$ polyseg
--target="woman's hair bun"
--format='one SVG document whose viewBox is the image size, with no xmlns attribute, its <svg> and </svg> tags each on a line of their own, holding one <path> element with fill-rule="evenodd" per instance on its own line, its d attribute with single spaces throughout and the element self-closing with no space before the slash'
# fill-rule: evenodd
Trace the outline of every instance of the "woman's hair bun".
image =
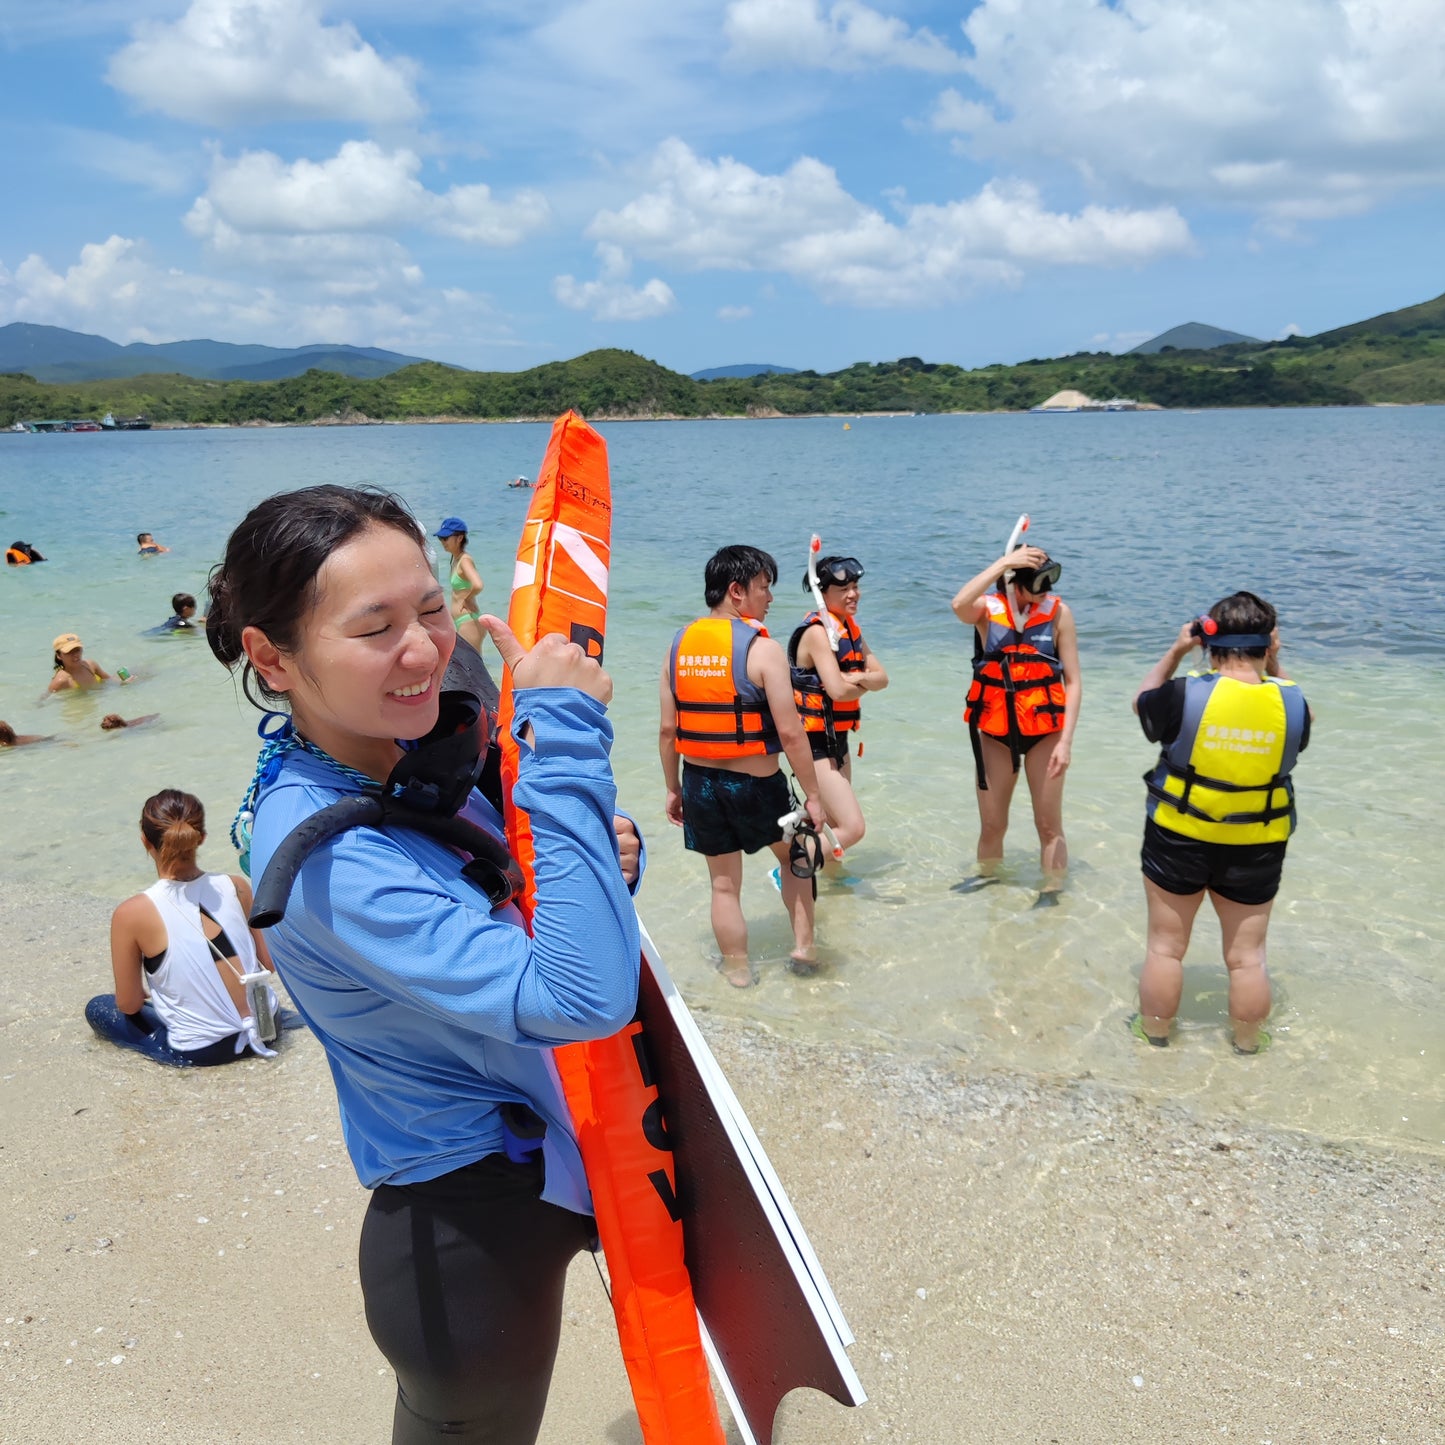
<svg viewBox="0 0 1445 1445">
<path fill-rule="evenodd" d="M 208 584 L 210 598 L 206 623 L 206 637 L 212 653 L 220 662 L 229 667 L 241 659 L 243 652 L 238 631 L 231 623 L 229 617 L 229 588 L 225 580 L 223 565 L 218 564 L 211 572 Z"/>
</svg>

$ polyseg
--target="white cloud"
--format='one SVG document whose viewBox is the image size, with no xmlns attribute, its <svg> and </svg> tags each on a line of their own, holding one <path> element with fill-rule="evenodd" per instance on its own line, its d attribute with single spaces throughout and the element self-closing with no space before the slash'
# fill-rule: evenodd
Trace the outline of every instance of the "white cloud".
<svg viewBox="0 0 1445 1445">
<path fill-rule="evenodd" d="M 354 233 L 384 233 L 424 229 L 475 244 L 497 247 L 511 246 L 548 224 L 549 210 L 544 196 L 526 189 L 508 200 L 499 200 L 485 184 L 458 185 L 440 193 L 428 190 L 418 178 L 422 162 L 410 149 L 387 150 L 373 141 L 348 141 L 328 160 L 317 162 L 303 158 L 287 164 L 272 152 L 247 152 L 233 160 L 217 156 L 206 193 L 195 202 L 184 223 L 194 235 L 214 240 L 224 228 L 236 233 L 307 236 Z"/>
<path fill-rule="evenodd" d="M 587 233 L 640 255 L 692 269 L 777 271 L 808 284 L 828 300 L 875 307 L 927 305 L 964 295 L 981 284 L 1015 284 L 1028 264 L 1134 265 L 1191 249 L 1187 224 L 1174 209 L 1126 210 L 1089 206 L 1074 215 L 1046 211 L 1035 188 L 1022 182 L 990 182 L 972 197 L 942 205 L 897 203 L 898 223 L 848 194 L 829 165 L 803 156 L 782 174 L 765 175 L 729 157 L 709 161 L 675 138 L 662 143 L 652 161 L 649 190 L 616 211 L 599 211 Z"/>
<path fill-rule="evenodd" d="M 412 122 L 422 111 L 413 89 L 416 66 L 407 59 L 384 60 L 350 23 L 326 24 L 318 0 L 193 0 L 189 10 L 173 23 L 145 19 L 135 24 L 132 41 L 113 56 L 106 80 L 145 108 L 204 125 L 313 118 L 380 124 Z"/>
<path fill-rule="evenodd" d="M 981 0 L 963 24 L 974 55 L 967 68 L 988 106 L 946 90 L 933 111 L 933 125 L 959 134 L 968 153 L 1016 160 L 1050 157 L 1071 165 L 1091 181 L 1158 197 L 1194 196 L 1240 206 L 1285 223 L 1359 213 L 1401 187 L 1445 184 L 1445 32 L 1438 0 L 1250 0 Z"/>
<path fill-rule="evenodd" d="M 847 72 L 886 67 L 911 69 L 934 73 L 958 72 L 965 68 L 966 60 L 927 28 L 911 31 L 905 22 L 854 0 L 837 0 L 825 9 L 820 0 L 731 0 L 725 16 L 724 31 L 731 45 L 729 59 L 751 68 L 808 68 Z"/>
<path fill-rule="evenodd" d="M 156 264 L 142 241 L 113 234 L 106 241 L 84 245 L 75 263 L 57 270 L 38 254 L 28 256 L 10 274 L 0 265 L 0 324 L 21 319 L 100 333 L 118 341 L 160 341 L 197 336 L 248 343 L 260 337 L 275 345 L 296 345 L 327 341 L 386 347 L 420 354 L 455 355 L 462 333 L 470 346 L 512 346 L 516 342 L 497 321 L 485 296 L 454 289 L 442 294 L 428 289 L 400 249 L 370 258 L 332 252 L 333 270 L 312 275 L 275 266 L 260 280 L 249 280 L 237 254 L 219 275 L 202 275 Z"/>
<path fill-rule="evenodd" d="M 1142 330 L 1127 330 L 1113 333 L 1103 332 L 1094 334 L 1091 338 L 1091 349 L 1122 354 L 1150 339 L 1157 332 Z"/>
<path fill-rule="evenodd" d="M 1278 334 L 1277 339 L 1283 340 L 1295 336 L 1301 336 L 1305 334 L 1299 324 L 1292 322 L 1286 324 Z"/>
<path fill-rule="evenodd" d="M 676 309 L 676 298 L 670 287 L 659 278 L 652 278 L 638 288 L 627 283 L 631 265 L 618 247 L 604 243 L 598 245 L 599 277 L 593 281 L 579 282 L 569 273 L 554 278 L 553 291 L 558 302 L 569 309 L 590 312 L 594 320 L 613 321 L 638 321 L 656 318 Z"/>
<path fill-rule="evenodd" d="M 716 314 L 718 319 L 729 322 L 743 320 L 753 316 L 752 307 L 745 305 L 724 305 L 718 309 Z"/>
</svg>

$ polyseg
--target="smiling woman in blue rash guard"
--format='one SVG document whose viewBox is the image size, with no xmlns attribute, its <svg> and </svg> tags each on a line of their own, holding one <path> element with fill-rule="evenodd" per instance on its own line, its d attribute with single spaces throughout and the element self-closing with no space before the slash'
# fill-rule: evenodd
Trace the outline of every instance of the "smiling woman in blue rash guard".
<svg viewBox="0 0 1445 1445">
<path fill-rule="evenodd" d="M 353 827 L 324 838 L 299 863 L 283 918 L 267 934 L 273 957 L 298 1009 L 324 1046 L 336 1086 L 346 1144 L 362 1184 L 374 1191 L 361 1233 L 360 1274 L 369 1327 L 398 1377 L 394 1445 L 453 1438 L 530 1443 L 539 1429 L 557 1344 L 566 1264 L 593 1236 L 588 1188 L 549 1047 L 614 1033 L 632 1018 L 638 995 L 639 934 L 622 860 L 635 877 L 636 837 L 615 832 L 608 674 L 560 636 L 545 637 L 527 654 L 500 619 L 481 619 L 513 674 L 521 767 L 513 799 L 529 813 L 536 844 L 536 903 L 531 936 L 483 855 L 501 852 L 502 820 L 466 772 L 448 824 L 471 829 L 491 896 L 462 873 L 464 857 L 415 823 Z M 426 775 L 425 759 L 467 731 L 448 720 L 456 693 L 443 686 L 456 637 L 444 590 L 433 577 L 420 527 L 393 496 L 325 485 L 260 502 L 235 531 L 210 582 L 209 643 L 222 663 L 242 669 L 246 693 L 289 708 L 289 719 L 267 718 L 256 780 L 238 821 L 250 835 L 252 877 L 260 880 L 273 856 L 295 854 L 289 835 L 323 809 L 399 798 L 402 775 Z"/>
</svg>

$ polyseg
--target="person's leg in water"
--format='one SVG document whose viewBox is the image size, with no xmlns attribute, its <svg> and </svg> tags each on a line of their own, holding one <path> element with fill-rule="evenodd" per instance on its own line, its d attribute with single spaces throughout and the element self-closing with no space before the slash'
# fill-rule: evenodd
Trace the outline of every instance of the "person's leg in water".
<svg viewBox="0 0 1445 1445">
<path fill-rule="evenodd" d="M 721 953 L 720 970 L 726 980 L 735 987 L 748 987 L 755 981 L 749 958 L 747 928 L 741 904 L 741 891 L 743 875 L 743 855 L 739 850 L 727 854 L 706 855 L 711 887 L 711 923 Z"/>
<path fill-rule="evenodd" d="M 814 759 L 820 793 L 826 816 L 840 847 L 845 851 L 861 840 L 865 834 L 866 826 L 862 811 L 851 785 L 851 757 L 845 753 L 841 766 L 831 758 Z M 830 852 L 825 852 L 825 864 L 834 864 Z"/>
<path fill-rule="evenodd" d="M 1273 900 L 1258 904 L 1237 903 L 1211 891 L 1210 897 L 1221 925 L 1223 953 L 1229 980 L 1228 1010 L 1234 1048 L 1242 1054 L 1257 1053 L 1261 1045 L 1262 1025 L 1268 1016 L 1272 1002 L 1272 992 L 1266 965 L 1266 936 Z"/>
<path fill-rule="evenodd" d="M 592 1221 L 540 1200 L 541 1168 L 516 1165 L 496 1154 L 438 1179 L 413 1185 L 377 1187 L 365 1216 L 359 1248 L 360 1277 L 369 1329 L 397 1376 L 392 1445 L 422 1445 L 457 1440 L 525 1445 L 535 1440 L 541 1424 L 559 1339 L 564 1283 L 569 1262 L 588 1242 Z"/>
<path fill-rule="evenodd" d="M 1034 820 L 1040 843 L 1040 861 L 1043 878 L 1039 904 L 1044 906 L 1056 900 L 1067 873 L 1068 855 L 1062 820 L 1062 801 L 1065 772 L 1050 777 L 1049 766 L 1061 734 L 1054 733 L 1045 736 L 1030 748 L 1023 760 L 1031 797 Z"/>
<path fill-rule="evenodd" d="M 812 878 L 799 878 L 792 873 L 790 865 L 790 844 L 782 842 L 769 845 L 778 862 L 780 891 L 793 931 L 794 947 L 790 955 L 790 967 L 793 972 L 806 975 L 817 971 L 814 929 L 814 883 Z"/>
<path fill-rule="evenodd" d="M 1204 896 L 1204 891 L 1185 895 L 1170 893 L 1145 876 L 1144 881 L 1148 915 L 1146 954 L 1139 985 L 1140 1012 L 1144 1032 L 1152 1039 L 1167 1040 L 1171 1024 L 1178 1013 L 1183 987 L 1183 960 L 1189 944 L 1194 920 Z"/>
<path fill-rule="evenodd" d="M 982 734 L 980 739 L 987 789 L 975 789 L 981 823 L 977 851 L 977 874 L 958 886 L 958 891 L 971 892 L 994 881 L 1002 861 L 1011 801 L 1017 781 L 1008 747 L 997 739 Z"/>
</svg>

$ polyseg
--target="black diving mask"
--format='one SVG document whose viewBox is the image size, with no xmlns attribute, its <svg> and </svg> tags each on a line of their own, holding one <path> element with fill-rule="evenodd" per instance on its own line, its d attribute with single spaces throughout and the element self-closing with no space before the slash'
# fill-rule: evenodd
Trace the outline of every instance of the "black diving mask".
<svg viewBox="0 0 1445 1445">
<path fill-rule="evenodd" d="M 816 567 L 817 581 L 820 588 L 824 589 L 835 586 L 847 586 L 860 580 L 864 574 L 864 568 L 856 558 L 831 556 L 820 560 Z M 811 579 L 806 573 L 803 580 L 803 591 L 808 591 L 811 587 Z"/>
<path fill-rule="evenodd" d="M 1015 569 L 1011 580 L 1013 585 L 1038 595 L 1050 592 L 1058 581 L 1062 570 L 1061 563 L 1049 559 L 1039 568 L 1021 568 Z"/>
</svg>

